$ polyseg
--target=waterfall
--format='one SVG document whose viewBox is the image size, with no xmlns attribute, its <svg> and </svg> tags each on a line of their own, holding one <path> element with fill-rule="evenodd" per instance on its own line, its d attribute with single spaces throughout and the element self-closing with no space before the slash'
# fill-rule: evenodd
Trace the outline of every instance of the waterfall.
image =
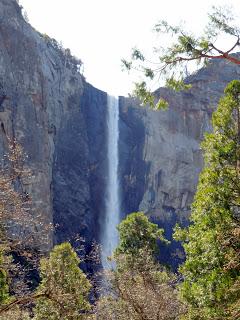
<svg viewBox="0 0 240 320">
<path fill-rule="evenodd" d="M 112 96 L 108 96 L 108 109 L 107 130 L 108 128 L 107 137 L 108 148 L 107 151 L 108 170 L 107 179 L 106 196 L 105 209 L 105 214 L 101 236 L 101 243 L 102 247 L 101 260 L 103 268 L 106 270 L 114 266 L 108 261 L 107 257 L 111 256 L 118 243 L 118 233 L 116 227 L 120 221 L 120 208 L 119 191 L 118 168 L 119 158 L 118 149 L 119 129 L 118 125 L 119 119 L 119 106 L 118 99 Z"/>
</svg>

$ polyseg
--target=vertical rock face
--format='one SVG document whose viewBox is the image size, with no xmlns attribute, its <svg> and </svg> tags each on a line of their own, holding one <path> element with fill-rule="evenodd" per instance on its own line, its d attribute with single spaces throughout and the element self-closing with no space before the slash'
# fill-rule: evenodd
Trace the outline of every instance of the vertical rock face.
<svg viewBox="0 0 240 320">
<path fill-rule="evenodd" d="M 39 215 L 45 226 L 53 222 L 58 224 L 55 235 L 55 241 L 63 241 L 73 237 L 80 233 L 89 239 L 97 238 L 97 219 L 101 206 L 101 191 L 104 187 L 105 123 L 106 94 L 94 88 L 86 83 L 69 57 L 68 51 L 58 47 L 57 43 L 35 31 L 22 17 L 20 8 L 15 0 L 0 0 L 0 79 L 1 97 L 7 97 L 0 100 L 0 152 L 1 158 L 7 149 L 7 136 L 16 138 L 23 146 L 28 158 L 28 165 L 32 170 L 34 175 L 31 181 L 22 187 L 32 195 L 34 208 L 33 214 L 36 218 L 36 226 L 39 227 Z M 49 249 L 53 242 L 53 233 L 49 231 L 39 237 L 39 246 L 44 238 L 44 249 Z"/>
<path fill-rule="evenodd" d="M 56 241 L 59 242 L 69 240 L 73 241 L 80 236 L 85 238 L 87 244 L 90 244 L 92 240 L 99 240 L 99 227 L 101 214 L 104 207 L 103 193 L 105 189 L 106 157 L 106 113 L 107 95 L 104 93 L 85 83 L 83 94 L 75 102 L 78 108 L 70 112 L 68 118 L 63 118 L 58 134 L 56 135 L 55 154 L 53 169 L 53 202 L 54 222 L 57 226 L 56 231 Z"/>
<path fill-rule="evenodd" d="M 167 89 L 161 88 L 155 93 L 166 99 L 170 103 L 167 111 L 156 112 L 139 107 L 138 102 L 131 99 L 121 98 L 121 107 L 122 131 L 120 135 L 123 140 L 121 144 L 122 149 L 121 168 L 123 180 L 122 185 L 125 200 L 124 210 L 125 214 L 138 210 L 144 211 L 156 221 L 165 228 L 167 237 L 171 239 L 172 229 L 176 222 L 179 221 L 185 224 L 190 213 L 190 208 L 196 189 L 199 174 L 203 166 L 203 160 L 200 145 L 206 131 L 211 131 L 211 116 L 227 83 L 233 79 L 238 79 L 240 75 L 239 67 L 223 62 L 212 61 L 208 66 L 187 79 L 187 82 L 192 84 L 192 88 L 188 91 L 177 93 Z M 172 254 L 179 247 L 177 243 L 173 243 L 164 253 L 167 261 L 176 266 L 179 260 L 169 255 L 169 250 Z"/>
<path fill-rule="evenodd" d="M 121 205 L 123 218 L 128 213 L 139 210 L 139 207 L 144 195 L 146 181 L 149 170 L 149 165 L 145 160 L 143 156 L 144 152 L 146 130 L 144 120 L 148 112 L 145 108 L 139 107 L 139 103 L 137 101 L 122 97 L 120 97 L 119 102 L 120 113 L 119 136 L 120 136 L 119 143 L 119 169 L 120 183 Z"/>
</svg>

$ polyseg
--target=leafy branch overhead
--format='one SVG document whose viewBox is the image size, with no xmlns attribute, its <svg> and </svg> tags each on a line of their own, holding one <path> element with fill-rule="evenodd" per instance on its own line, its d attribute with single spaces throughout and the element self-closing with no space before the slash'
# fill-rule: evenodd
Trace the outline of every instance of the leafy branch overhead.
<svg viewBox="0 0 240 320">
<path fill-rule="evenodd" d="M 144 80 L 135 84 L 134 95 L 138 97 L 144 105 L 148 104 L 155 109 L 160 109 L 167 106 L 167 102 L 161 98 L 156 103 L 156 98 L 148 85 L 153 81 L 158 82 L 164 78 L 166 86 L 177 91 L 189 89 L 192 86 L 183 81 L 186 74 L 186 69 L 189 63 L 195 68 L 200 68 L 207 64 L 210 59 L 224 59 L 240 66 L 240 59 L 235 55 L 231 55 L 240 47 L 240 29 L 234 25 L 234 16 L 230 9 L 226 7 L 213 7 L 212 12 L 208 14 L 208 23 L 202 35 L 197 36 L 186 30 L 181 26 L 172 26 L 165 21 L 161 21 L 154 26 L 154 31 L 159 34 L 167 34 L 173 38 L 172 44 L 166 48 L 161 46 L 165 43 L 159 44 L 158 48 L 153 51 L 156 58 L 157 62 L 150 62 L 139 49 L 134 48 L 130 60 L 122 59 L 123 67 L 128 71 L 135 70 L 142 72 Z M 225 49 L 218 46 L 218 42 L 226 36 L 228 36 L 230 40 L 229 48 Z"/>
</svg>

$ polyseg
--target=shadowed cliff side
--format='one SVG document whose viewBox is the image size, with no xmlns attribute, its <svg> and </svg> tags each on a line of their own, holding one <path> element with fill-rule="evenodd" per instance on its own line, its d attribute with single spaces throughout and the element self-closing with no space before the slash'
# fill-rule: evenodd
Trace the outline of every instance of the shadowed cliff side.
<svg viewBox="0 0 240 320">
<path fill-rule="evenodd" d="M 99 241 L 100 219 L 104 206 L 104 193 L 106 182 L 106 111 L 107 97 L 106 93 L 96 89 L 90 85 L 85 83 L 83 93 L 81 97 L 74 102 L 80 107 L 71 112 L 68 118 L 62 119 L 62 124 L 56 137 L 54 166 L 53 167 L 53 202 L 54 222 L 57 226 L 56 231 L 56 242 L 62 242 L 68 239 L 74 242 L 80 236 L 84 238 L 88 247 L 93 240 Z"/>
<path fill-rule="evenodd" d="M 0 0 L 0 80 L 1 96 L 7 96 L 1 99 L 0 114 L 0 154 L 2 158 L 7 149 L 6 135 L 16 138 L 23 146 L 28 156 L 27 164 L 32 169 L 34 177 L 31 181 L 25 182 L 24 191 L 29 192 L 33 199 L 34 209 L 32 214 L 37 217 L 40 213 L 45 225 L 53 222 L 59 225 L 56 229 L 55 238 L 57 242 L 75 238 L 79 233 L 87 238 L 88 242 L 97 236 L 97 217 L 101 208 L 100 189 L 104 188 L 105 124 L 106 93 L 100 91 L 87 84 L 78 70 L 77 60 L 69 54 L 69 50 L 63 49 L 52 39 L 35 31 L 23 18 L 19 6 L 15 0 Z M 49 244 L 42 249 L 48 250 L 52 245 L 54 235 L 50 232 L 43 237 Z M 36 217 L 36 228 L 41 229 L 39 222 Z"/>
</svg>

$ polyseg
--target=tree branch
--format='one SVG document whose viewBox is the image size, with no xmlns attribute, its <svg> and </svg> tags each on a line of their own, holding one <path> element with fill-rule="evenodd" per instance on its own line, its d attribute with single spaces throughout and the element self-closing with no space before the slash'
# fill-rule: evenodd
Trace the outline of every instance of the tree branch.
<svg viewBox="0 0 240 320">
<path fill-rule="evenodd" d="M 7 305 L 1 308 L 0 309 L 0 314 L 1 314 L 9 310 L 18 305 L 23 305 L 27 303 L 32 302 L 38 299 L 38 298 L 45 297 L 50 298 L 49 294 L 45 292 L 46 293 L 41 293 L 27 296 L 22 298 L 15 299 L 15 300 L 11 302 Z"/>
</svg>

